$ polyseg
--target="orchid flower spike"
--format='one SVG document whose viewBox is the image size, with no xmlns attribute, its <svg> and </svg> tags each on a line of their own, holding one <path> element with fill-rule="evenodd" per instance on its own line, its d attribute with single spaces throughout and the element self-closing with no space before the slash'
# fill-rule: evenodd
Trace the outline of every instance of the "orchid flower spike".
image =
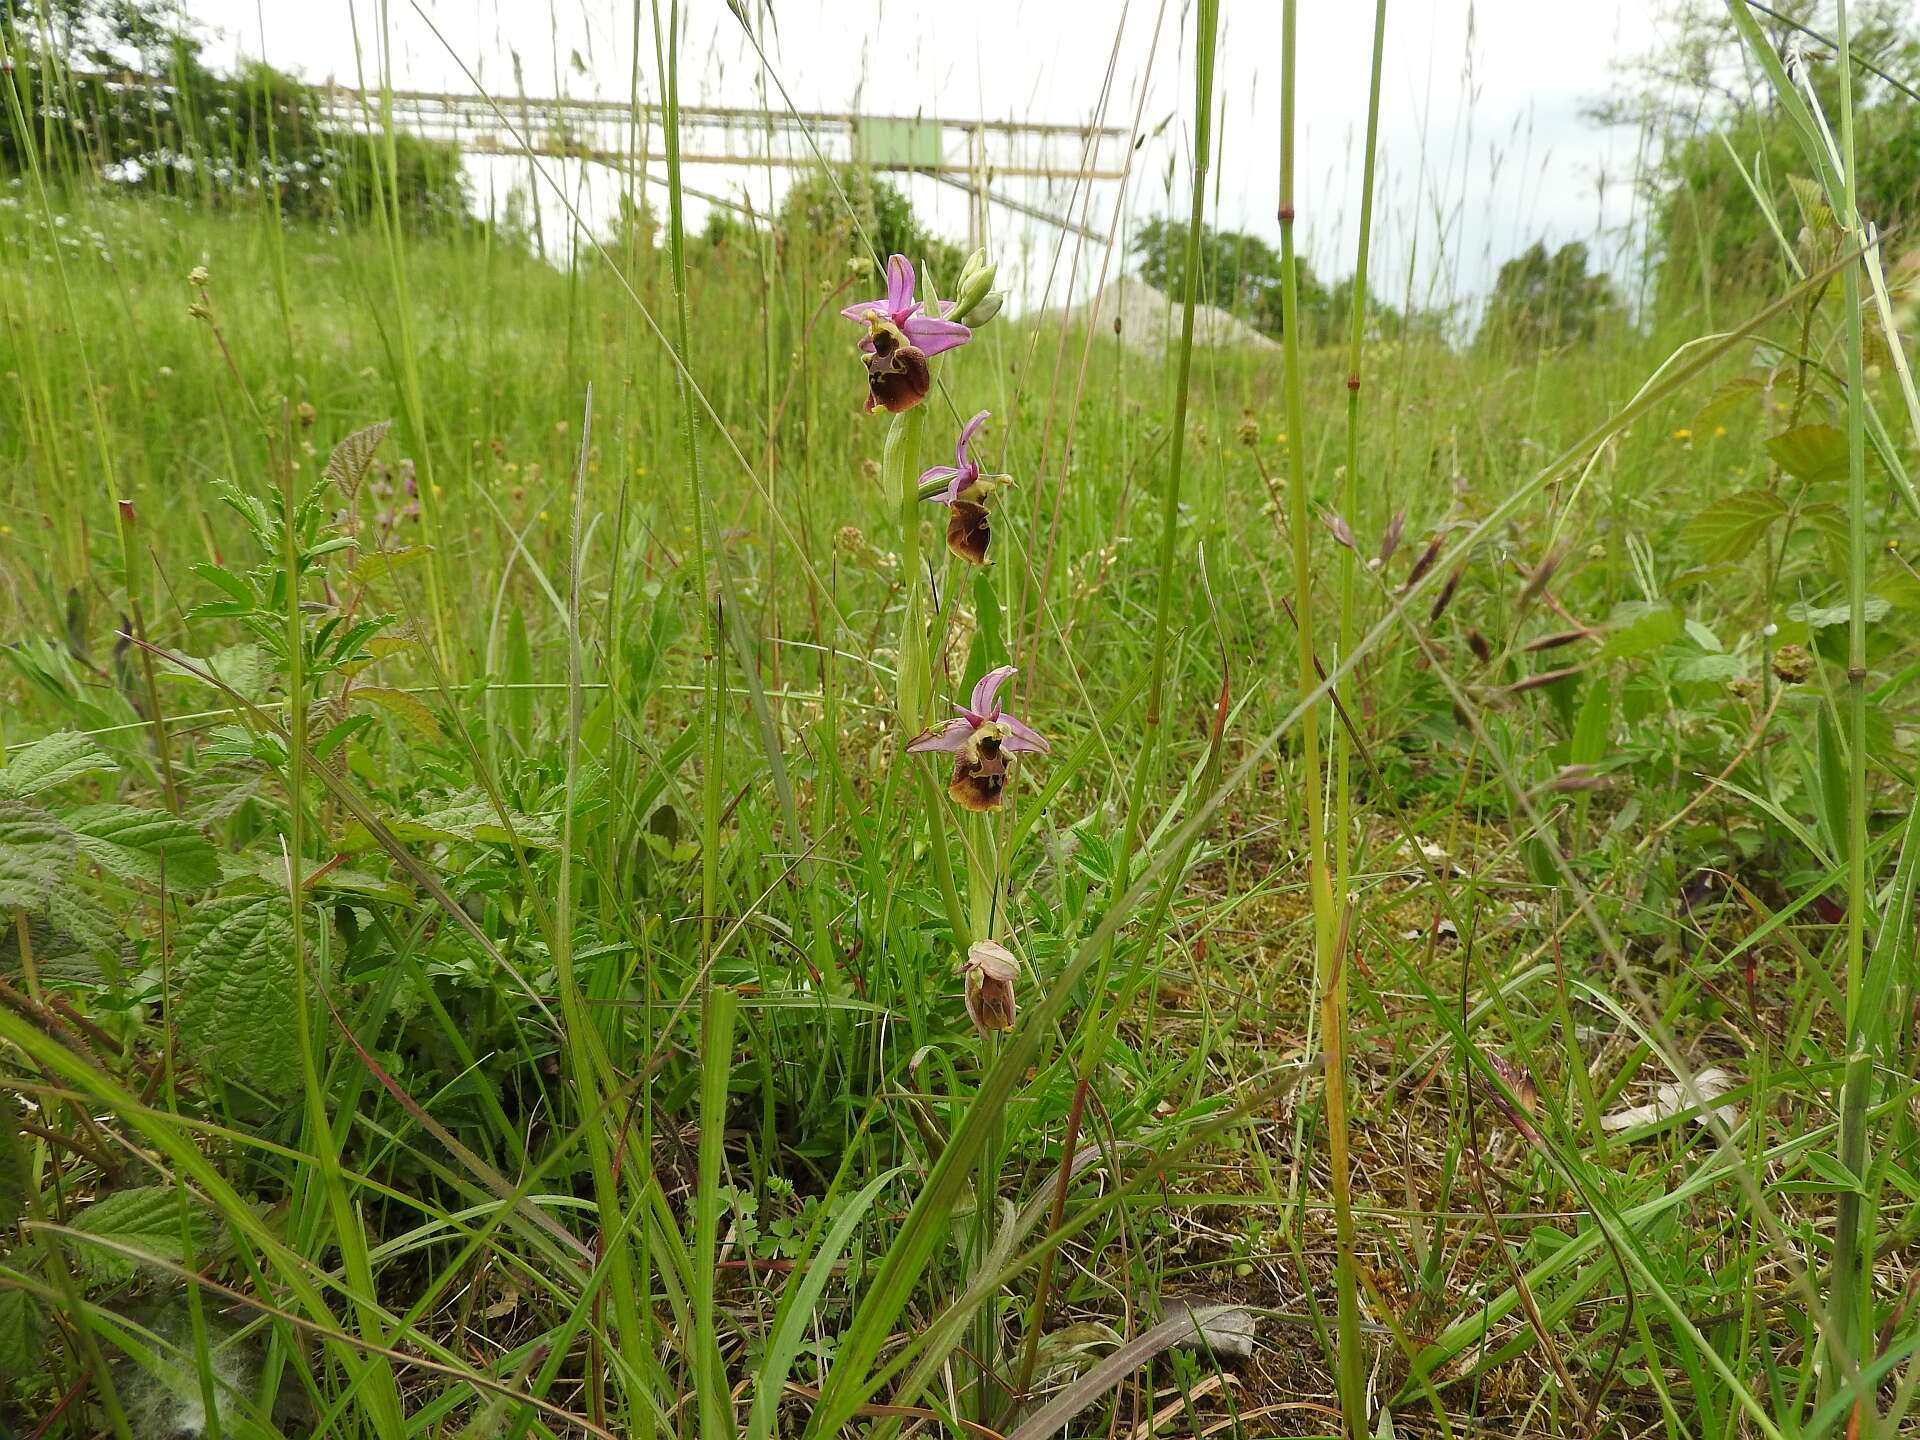
<svg viewBox="0 0 1920 1440">
<path fill-rule="evenodd" d="M 1014 982 L 1022 971 L 1018 960 L 1005 946 L 987 939 L 971 945 L 966 956 L 956 968 L 955 974 L 964 977 L 965 1002 L 970 1017 L 983 1038 L 990 1032 L 1012 1029 L 1015 1018 Z"/>
<path fill-rule="evenodd" d="M 881 407 L 896 414 L 919 404 L 930 390 L 931 379 L 927 361 L 933 356 L 968 342 L 972 333 L 965 325 L 924 313 L 925 305 L 915 299 L 915 271 L 905 256 L 896 254 L 887 261 L 887 293 L 882 297 L 848 306 L 841 311 L 842 316 L 865 325 L 868 331 L 861 341 L 869 382 L 868 412 Z M 943 313 L 953 308 L 949 303 L 941 305 Z"/>
<path fill-rule="evenodd" d="M 929 467 L 920 477 L 921 495 L 949 507 L 947 542 L 952 553 L 975 565 L 987 564 L 987 550 L 992 536 L 988 508 L 996 490 L 1012 482 L 1007 475 L 984 475 L 970 453 L 970 445 L 991 414 L 984 410 L 974 415 L 962 428 L 956 447 L 956 465 Z"/>
<path fill-rule="evenodd" d="M 1007 754 L 1027 752 L 1050 753 L 1050 744 L 1023 721 L 1004 712 L 997 702 L 998 691 L 1016 671 L 1014 666 L 1003 666 L 982 676 L 971 694 L 969 707 L 959 708 L 958 716 L 925 731 L 906 745 L 908 753 L 942 752 L 955 754 L 954 770 L 948 786 L 950 795 L 962 808 L 977 812 L 995 811 L 1001 803 L 1007 774 Z"/>
</svg>

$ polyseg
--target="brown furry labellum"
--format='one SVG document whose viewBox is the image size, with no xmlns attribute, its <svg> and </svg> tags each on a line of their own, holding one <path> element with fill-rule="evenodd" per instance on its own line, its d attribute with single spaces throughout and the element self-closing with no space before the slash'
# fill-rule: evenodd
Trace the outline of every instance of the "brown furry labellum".
<svg viewBox="0 0 1920 1440">
<path fill-rule="evenodd" d="M 867 410 L 884 409 L 891 413 L 899 413 L 917 406 L 931 390 L 931 373 L 926 355 L 909 341 L 891 322 L 870 321 L 872 350 L 863 358 L 868 372 L 869 393 Z"/>
<path fill-rule="evenodd" d="M 983 504 L 961 499 L 951 503 L 947 531 L 947 544 L 953 553 L 972 564 L 983 565 L 987 563 L 987 553 L 991 538 L 991 524 L 987 507 Z"/>
<path fill-rule="evenodd" d="M 988 724 L 977 728 L 964 748 L 956 753 L 953 773 L 948 786 L 949 794 L 962 808 L 978 813 L 996 810 L 1001 804 L 1007 776 L 1008 765 L 998 727 Z"/>
</svg>

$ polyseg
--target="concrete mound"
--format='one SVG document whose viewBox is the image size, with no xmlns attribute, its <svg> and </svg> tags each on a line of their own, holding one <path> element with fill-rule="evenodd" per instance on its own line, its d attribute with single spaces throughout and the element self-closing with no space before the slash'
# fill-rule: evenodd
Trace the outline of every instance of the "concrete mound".
<svg viewBox="0 0 1920 1440">
<path fill-rule="evenodd" d="M 1042 327 L 1091 325 L 1102 335 L 1112 334 L 1128 348 L 1142 354 L 1161 355 L 1180 338 L 1182 319 L 1182 305 L 1137 277 L 1124 276 L 1108 284 L 1096 297 L 1063 311 L 1049 311 L 1038 319 Z M 1243 348 L 1279 352 L 1280 344 L 1227 312 L 1211 305 L 1196 305 L 1194 335 L 1196 348 Z"/>
</svg>

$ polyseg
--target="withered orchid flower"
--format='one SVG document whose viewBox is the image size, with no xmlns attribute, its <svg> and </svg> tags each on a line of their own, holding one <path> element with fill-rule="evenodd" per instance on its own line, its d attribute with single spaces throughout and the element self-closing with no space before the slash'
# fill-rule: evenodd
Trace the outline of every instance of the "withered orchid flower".
<svg viewBox="0 0 1920 1440">
<path fill-rule="evenodd" d="M 955 974 L 964 977 L 966 1006 L 970 1017 L 983 1038 L 989 1033 L 1012 1029 L 1015 1018 L 1014 982 L 1020 974 L 1020 963 L 1008 949 L 997 942 L 986 940 L 974 943 L 956 969 Z"/>
</svg>

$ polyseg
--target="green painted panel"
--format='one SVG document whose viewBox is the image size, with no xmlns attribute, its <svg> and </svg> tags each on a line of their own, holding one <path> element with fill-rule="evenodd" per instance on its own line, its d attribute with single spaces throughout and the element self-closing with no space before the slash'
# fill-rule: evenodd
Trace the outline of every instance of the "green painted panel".
<svg viewBox="0 0 1920 1440">
<path fill-rule="evenodd" d="M 857 124 L 857 139 L 861 155 L 866 163 L 877 168 L 938 168 L 942 161 L 941 127 L 937 123 L 923 120 L 885 117 L 859 117 Z"/>
</svg>

